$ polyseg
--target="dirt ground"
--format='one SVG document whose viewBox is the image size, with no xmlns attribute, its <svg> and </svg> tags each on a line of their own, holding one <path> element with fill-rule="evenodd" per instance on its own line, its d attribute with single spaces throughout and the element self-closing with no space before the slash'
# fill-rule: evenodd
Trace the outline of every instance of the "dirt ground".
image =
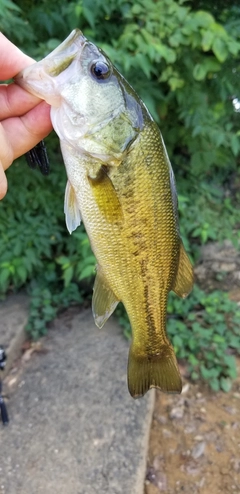
<svg viewBox="0 0 240 494">
<path fill-rule="evenodd" d="M 145 487 L 145 494 L 158 494 L 162 492 L 169 494 L 181 493 L 188 494 L 228 494 L 233 493 L 240 494 L 240 358 L 238 364 L 238 377 L 235 381 L 232 390 L 228 393 L 221 392 L 217 393 L 211 392 L 208 387 L 202 384 L 193 384 L 184 378 L 182 395 L 166 395 L 156 392 L 156 402 L 150 436 L 149 454 Z M 226 243 L 223 247 L 207 246 L 201 263 L 196 270 L 201 285 L 201 280 L 209 280 L 206 289 L 222 288 L 229 292 L 230 298 L 240 303 L 240 258 L 238 253 Z M 225 286 L 219 283 L 215 274 L 223 271 L 225 275 Z M 186 375 L 185 368 L 180 368 L 182 376 Z M 211 266 L 212 273 L 208 273 Z"/>
<path fill-rule="evenodd" d="M 157 392 L 155 408 L 150 436 L 149 455 L 145 489 L 145 494 L 158 494 L 162 492 L 170 494 L 180 493 L 191 494 L 217 494 L 240 493 L 240 359 L 238 365 L 238 378 L 235 382 L 232 391 L 226 394 L 222 392 L 216 393 L 211 392 L 204 386 L 192 384 L 185 379 L 182 395 L 167 395 Z"/>
</svg>

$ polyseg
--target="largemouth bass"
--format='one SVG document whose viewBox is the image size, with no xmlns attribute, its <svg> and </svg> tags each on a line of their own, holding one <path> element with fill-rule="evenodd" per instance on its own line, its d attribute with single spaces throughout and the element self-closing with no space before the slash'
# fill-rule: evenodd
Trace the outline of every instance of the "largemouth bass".
<svg viewBox="0 0 240 494">
<path fill-rule="evenodd" d="M 94 285 L 92 307 L 96 325 L 101 328 L 117 306 L 119 301 L 123 302 L 130 320 L 133 336 L 129 354 L 128 369 L 128 385 L 130 393 L 135 398 L 144 395 L 149 388 L 155 387 L 166 392 L 181 392 L 181 379 L 175 355 L 166 333 L 166 313 L 168 293 L 172 290 L 181 297 L 185 297 L 192 289 L 193 279 L 193 270 L 182 243 L 178 226 L 177 197 L 173 172 L 160 131 L 144 104 L 102 50 L 87 40 L 79 30 L 75 30 L 61 45 L 41 61 L 23 70 L 16 78 L 16 82 L 26 90 L 48 102 L 51 106 L 51 117 L 53 126 L 59 137 L 68 178 L 65 195 L 65 207 L 66 223 L 70 234 L 83 221 L 97 260 L 97 273 Z"/>
</svg>

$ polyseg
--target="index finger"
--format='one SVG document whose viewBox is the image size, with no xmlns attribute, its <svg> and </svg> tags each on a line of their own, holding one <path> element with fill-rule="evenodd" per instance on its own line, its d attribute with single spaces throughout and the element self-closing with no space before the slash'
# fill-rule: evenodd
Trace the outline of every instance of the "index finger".
<svg viewBox="0 0 240 494">
<path fill-rule="evenodd" d="M 27 66 L 32 64 L 36 61 L 30 57 L 26 55 L 12 43 L 0 32 L 0 44 L 1 48 L 0 53 L 0 80 L 4 81 L 13 77 L 20 71 Z"/>
</svg>

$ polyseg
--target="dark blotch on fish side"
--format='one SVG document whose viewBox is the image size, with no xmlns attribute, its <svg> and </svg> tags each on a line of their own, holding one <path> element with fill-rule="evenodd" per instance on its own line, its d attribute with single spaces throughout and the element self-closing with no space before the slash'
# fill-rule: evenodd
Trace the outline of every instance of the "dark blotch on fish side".
<svg viewBox="0 0 240 494">
<path fill-rule="evenodd" d="M 27 163 L 30 168 L 34 169 L 38 166 L 40 170 L 43 175 L 48 175 L 50 170 L 50 167 L 46 149 L 44 142 L 44 141 L 39 142 L 34 148 L 27 152 L 25 156 L 26 156 Z"/>
</svg>

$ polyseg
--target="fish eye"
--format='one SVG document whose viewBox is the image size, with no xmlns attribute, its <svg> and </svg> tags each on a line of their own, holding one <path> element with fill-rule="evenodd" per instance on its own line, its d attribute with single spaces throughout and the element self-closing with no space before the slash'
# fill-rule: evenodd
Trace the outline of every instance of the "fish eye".
<svg viewBox="0 0 240 494">
<path fill-rule="evenodd" d="M 110 67 L 105 62 L 99 61 L 100 62 L 95 62 L 91 67 L 91 72 L 95 79 L 96 78 L 98 80 L 104 80 L 108 78 L 110 76 L 111 72 Z"/>
</svg>

